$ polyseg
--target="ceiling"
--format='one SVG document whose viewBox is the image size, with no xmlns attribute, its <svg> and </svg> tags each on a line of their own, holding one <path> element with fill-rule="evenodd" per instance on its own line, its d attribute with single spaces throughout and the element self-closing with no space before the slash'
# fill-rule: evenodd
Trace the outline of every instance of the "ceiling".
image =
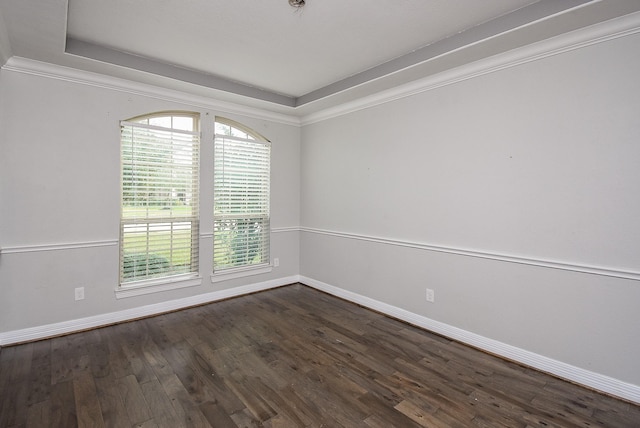
<svg viewBox="0 0 640 428">
<path fill-rule="evenodd" d="M 26 58 L 161 86 L 295 115 L 307 114 L 573 30 L 640 10 L 640 0 L 353 0 L 308 0 L 302 8 L 292 7 L 284 0 L 1 0 L 0 8 L 0 36 L 11 56 Z"/>
</svg>

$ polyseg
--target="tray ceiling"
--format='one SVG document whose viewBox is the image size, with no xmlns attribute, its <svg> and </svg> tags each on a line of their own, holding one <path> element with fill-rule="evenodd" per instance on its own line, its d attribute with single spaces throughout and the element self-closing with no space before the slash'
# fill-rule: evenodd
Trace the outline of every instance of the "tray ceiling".
<svg viewBox="0 0 640 428">
<path fill-rule="evenodd" d="M 420 78 L 576 29 L 639 10 L 638 0 L 482 0 L 348 0 L 308 0 L 303 8 L 292 8 L 286 0 L 4 0 L 0 5 L 0 19 L 4 19 L 8 44 L 13 55 L 133 80 L 178 87 L 188 85 L 191 91 L 210 91 L 249 102 L 253 100 L 291 112 L 322 108 Z"/>
</svg>

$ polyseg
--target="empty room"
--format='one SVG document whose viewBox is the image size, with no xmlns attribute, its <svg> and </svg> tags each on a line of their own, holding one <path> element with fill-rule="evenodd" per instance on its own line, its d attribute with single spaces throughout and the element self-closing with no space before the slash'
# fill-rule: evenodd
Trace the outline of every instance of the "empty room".
<svg viewBox="0 0 640 428">
<path fill-rule="evenodd" d="M 0 0 L 0 427 L 537 427 L 640 427 L 640 4 L 639 0 Z"/>
</svg>

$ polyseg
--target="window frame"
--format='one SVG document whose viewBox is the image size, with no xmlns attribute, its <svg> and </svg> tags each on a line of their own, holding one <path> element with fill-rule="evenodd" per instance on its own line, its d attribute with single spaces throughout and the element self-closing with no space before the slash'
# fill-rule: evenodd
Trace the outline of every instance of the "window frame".
<svg viewBox="0 0 640 428">
<path fill-rule="evenodd" d="M 213 222 L 214 227 L 213 238 L 213 271 L 210 279 L 213 283 L 231 279 L 271 272 L 273 267 L 270 258 L 271 237 L 270 214 L 271 146 L 271 142 L 263 136 L 249 128 L 235 121 L 222 117 L 216 117 L 214 127 L 214 170 L 213 193 L 214 197 Z M 216 166 L 216 155 L 220 152 L 219 145 L 222 139 L 238 144 L 255 144 L 266 148 L 266 192 L 261 192 L 259 198 L 263 207 L 266 203 L 266 208 L 262 213 L 246 212 L 234 214 L 216 212 L 217 208 L 216 199 L 220 200 L 220 194 L 216 192 L 220 191 L 220 175 Z M 221 266 L 216 263 L 217 252 L 216 243 L 218 236 L 216 222 L 223 220 L 234 220 L 239 221 L 246 221 L 250 219 L 258 219 L 260 224 L 267 230 L 262 230 L 260 243 L 261 261 L 254 263 L 243 264 L 236 266 Z M 229 128 L 229 135 L 218 132 L 218 125 Z"/>
<path fill-rule="evenodd" d="M 120 154 L 121 169 L 120 180 L 120 212 L 119 271 L 118 286 L 115 293 L 118 298 L 198 285 L 201 283 L 199 258 L 200 244 L 200 153 L 201 149 L 200 114 L 196 112 L 178 111 L 162 111 L 148 114 L 121 121 Z M 143 156 L 151 156 L 170 146 L 171 162 L 166 169 L 162 163 L 158 170 L 162 172 L 171 171 L 171 178 L 168 187 L 171 191 L 169 208 L 162 204 L 160 210 L 168 209 L 168 215 L 149 215 L 151 204 L 151 197 L 142 205 L 131 205 L 145 208 L 141 210 L 132 209 L 133 215 L 129 217 L 125 212 L 125 195 L 127 191 L 138 190 L 141 185 L 133 183 L 133 178 L 125 180 L 125 127 L 131 130 L 131 145 L 135 136 L 135 132 L 146 132 L 162 141 L 158 146 L 150 146 L 149 153 L 128 161 L 132 168 L 138 167 L 146 162 L 151 163 L 151 159 Z M 146 270 L 149 271 L 150 257 L 154 253 L 149 248 L 152 232 L 169 232 L 169 238 L 162 237 L 165 245 L 168 241 L 170 256 L 174 257 L 174 251 L 187 251 L 189 264 L 186 272 L 180 272 L 173 265 L 167 274 L 125 281 L 125 264 L 127 231 L 130 237 L 135 233 L 146 233 L 143 239 L 146 243 L 146 251 L 141 253 L 146 261 Z M 179 238 L 184 242 L 185 237 L 178 238 L 179 233 L 176 228 L 177 223 L 189 223 L 189 233 L 186 247 L 180 247 Z M 182 199 L 183 203 L 189 199 L 188 207 L 189 215 L 174 213 L 174 203 Z M 176 128 L 175 119 L 183 117 L 192 119 L 191 130 Z M 176 170 L 188 172 L 180 177 L 189 184 L 182 195 L 175 189 L 181 187 Z M 154 119 L 169 118 L 170 127 L 153 124 Z M 169 230 L 151 230 L 152 225 L 169 224 Z M 190 163 L 175 161 L 180 155 L 185 156 L 185 152 Z M 158 187 L 147 187 L 155 190 L 164 188 Z M 135 230 L 145 226 L 145 231 Z M 132 177 L 144 177 L 144 175 L 136 176 L 130 173 Z M 130 181 L 126 190 L 124 183 Z M 163 139 L 158 135 L 169 135 Z M 146 216 L 139 213 L 146 211 Z M 166 251 L 167 247 L 161 247 Z"/>
</svg>

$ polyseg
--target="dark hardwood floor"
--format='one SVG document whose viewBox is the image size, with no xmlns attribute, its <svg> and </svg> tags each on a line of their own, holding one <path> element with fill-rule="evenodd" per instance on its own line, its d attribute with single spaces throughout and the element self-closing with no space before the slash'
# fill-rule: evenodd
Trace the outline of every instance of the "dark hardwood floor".
<svg viewBox="0 0 640 428">
<path fill-rule="evenodd" d="M 209 427 L 472 427 L 640 427 L 640 408 L 486 354 L 301 285 L 293 285 L 155 317 L 56 338 L 0 349 L 0 427 Z"/>
</svg>

